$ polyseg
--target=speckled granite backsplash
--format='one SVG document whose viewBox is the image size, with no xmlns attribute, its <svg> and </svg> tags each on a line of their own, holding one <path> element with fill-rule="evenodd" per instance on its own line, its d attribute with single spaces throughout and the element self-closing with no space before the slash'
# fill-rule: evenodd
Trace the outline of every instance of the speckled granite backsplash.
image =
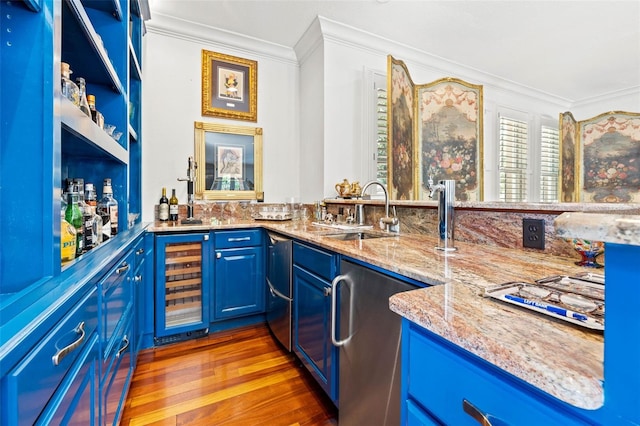
<svg viewBox="0 0 640 426">
<path fill-rule="evenodd" d="M 573 249 L 571 243 L 557 236 L 554 227 L 554 219 L 565 211 L 584 211 L 630 214 L 640 214 L 640 206 L 627 204 L 614 205 L 596 204 L 586 205 L 582 204 L 554 204 L 550 205 L 528 204 L 482 203 L 459 203 L 466 205 L 455 208 L 455 240 L 476 244 L 518 249 L 575 258 L 579 261 L 580 257 Z M 435 202 L 430 203 L 392 202 L 396 207 L 397 214 L 400 220 L 400 233 L 436 235 L 437 227 L 437 206 Z M 542 219 L 545 224 L 545 250 L 524 248 L 522 244 L 522 222 L 523 218 Z M 378 204 L 365 206 L 366 223 L 377 223 L 378 219 L 384 215 L 384 206 L 382 202 L 372 202 Z M 329 211 L 335 213 L 341 207 L 347 210 L 353 202 L 338 200 L 325 200 Z M 606 253 L 598 259 L 603 264 Z M 409 204 L 423 204 L 418 206 Z M 368 200 L 364 203 L 373 203 Z"/>
</svg>

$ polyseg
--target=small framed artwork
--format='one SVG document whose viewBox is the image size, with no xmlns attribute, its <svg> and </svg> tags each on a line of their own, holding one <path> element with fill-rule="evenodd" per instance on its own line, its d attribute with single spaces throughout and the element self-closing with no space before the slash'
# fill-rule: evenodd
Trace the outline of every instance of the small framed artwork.
<svg viewBox="0 0 640 426">
<path fill-rule="evenodd" d="M 255 61 L 205 50 L 202 50 L 202 115 L 257 122 L 257 62 Z"/>
<path fill-rule="evenodd" d="M 195 122 L 195 158 L 197 166 L 195 188 L 195 194 L 198 199 L 221 200 L 254 200 L 262 201 L 264 196 L 262 186 L 262 128 Z"/>
</svg>

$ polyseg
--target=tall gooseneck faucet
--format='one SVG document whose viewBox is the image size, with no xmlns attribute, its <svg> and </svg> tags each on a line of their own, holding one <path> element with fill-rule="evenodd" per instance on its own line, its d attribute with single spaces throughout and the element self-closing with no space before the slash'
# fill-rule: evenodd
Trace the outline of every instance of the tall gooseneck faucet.
<svg viewBox="0 0 640 426">
<path fill-rule="evenodd" d="M 399 220 L 395 214 L 393 218 L 389 216 L 390 205 L 388 192 L 385 186 L 379 182 L 374 180 L 367 183 L 362 187 L 361 194 L 363 196 L 368 188 L 373 185 L 377 185 L 381 187 L 384 193 L 385 201 L 385 217 L 380 219 L 380 223 L 385 225 L 385 231 L 399 233 Z"/>
<path fill-rule="evenodd" d="M 438 184 L 434 185 L 431 175 L 428 181 L 429 197 L 433 198 L 435 193 L 438 193 L 438 229 L 439 239 L 437 249 L 448 252 L 455 251 L 454 242 L 454 233 L 455 217 L 454 212 L 455 190 L 455 180 L 440 180 Z"/>
<path fill-rule="evenodd" d="M 197 164 L 191 155 L 188 159 L 187 178 L 177 178 L 178 181 L 187 181 L 187 191 L 188 195 L 187 208 L 187 218 L 180 223 L 184 224 L 201 224 L 202 221 L 193 217 L 194 193 L 194 184 L 196 177 L 196 172 Z"/>
</svg>

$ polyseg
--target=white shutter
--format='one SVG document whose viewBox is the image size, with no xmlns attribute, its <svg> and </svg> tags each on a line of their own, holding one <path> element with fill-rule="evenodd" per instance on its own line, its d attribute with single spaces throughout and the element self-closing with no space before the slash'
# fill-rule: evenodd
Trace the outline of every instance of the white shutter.
<svg viewBox="0 0 640 426">
<path fill-rule="evenodd" d="M 388 146 L 387 131 L 388 124 L 387 121 L 387 93 L 386 88 L 376 88 L 376 112 L 377 122 L 376 126 L 377 130 L 376 147 L 376 180 L 386 186 L 387 186 L 388 169 L 387 162 L 387 150 Z"/>
<path fill-rule="evenodd" d="M 499 168 L 500 190 L 500 200 L 507 202 L 519 202 L 526 201 L 527 189 L 527 151 L 528 129 L 527 122 L 499 115 Z"/>
<path fill-rule="evenodd" d="M 541 130 L 540 179 L 540 202 L 556 202 L 560 199 L 558 198 L 559 160 L 559 129 L 542 125 Z"/>
</svg>

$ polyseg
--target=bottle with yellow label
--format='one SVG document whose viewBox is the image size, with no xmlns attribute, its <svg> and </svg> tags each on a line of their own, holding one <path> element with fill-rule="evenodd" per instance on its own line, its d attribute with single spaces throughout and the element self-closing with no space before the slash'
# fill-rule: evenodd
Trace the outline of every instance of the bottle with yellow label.
<svg viewBox="0 0 640 426">
<path fill-rule="evenodd" d="M 77 237 L 76 228 L 73 226 L 62 217 L 61 224 L 61 259 L 62 263 L 70 261 L 74 259 L 76 255 L 76 243 Z"/>
</svg>

